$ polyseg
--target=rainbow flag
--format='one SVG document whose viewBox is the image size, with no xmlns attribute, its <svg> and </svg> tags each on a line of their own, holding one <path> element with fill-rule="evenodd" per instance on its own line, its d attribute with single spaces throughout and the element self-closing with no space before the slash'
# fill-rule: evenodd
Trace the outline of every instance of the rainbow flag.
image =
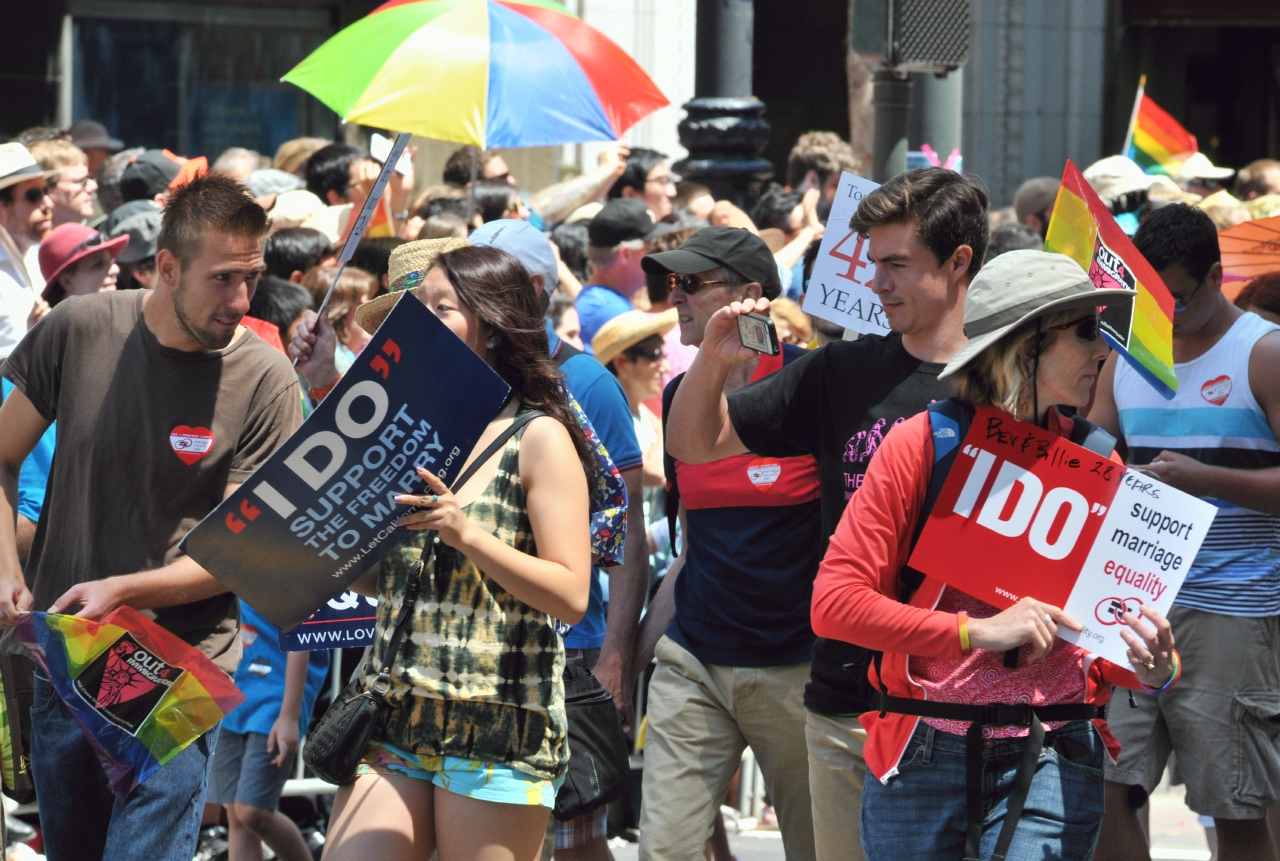
<svg viewBox="0 0 1280 861">
<path fill-rule="evenodd" d="M 1182 163 L 1191 155 L 1198 152 L 1197 139 L 1145 94 L 1144 87 L 1140 85 L 1131 121 L 1126 155 L 1139 164 L 1147 174 L 1174 174 Z"/>
<path fill-rule="evenodd" d="M 1045 250 L 1064 254 L 1080 263 L 1098 288 L 1129 288 L 1139 291 L 1134 303 L 1109 307 L 1101 314 L 1102 331 L 1108 342 L 1124 356 L 1144 378 L 1166 398 L 1171 399 L 1177 393 L 1177 379 L 1173 368 L 1172 327 L 1174 300 L 1157 274 L 1117 224 L 1108 210 L 1074 164 L 1068 160 L 1046 236 Z"/>
<path fill-rule="evenodd" d="M 19 635 L 76 719 L 101 760 L 112 791 L 122 799 L 245 700 L 230 679 L 197 650 L 131 608 L 121 606 L 98 623 L 66 614 L 29 613 L 18 622 Z"/>
</svg>

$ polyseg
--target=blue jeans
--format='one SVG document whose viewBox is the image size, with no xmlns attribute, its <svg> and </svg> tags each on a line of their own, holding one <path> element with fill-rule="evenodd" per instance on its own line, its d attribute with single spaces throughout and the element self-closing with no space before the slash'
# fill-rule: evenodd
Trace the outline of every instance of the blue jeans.
<svg viewBox="0 0 1280 861">
<path fill-rule="evenodd" d="M 63 703 L 49 681 L 37 674 L 33 691 L 31 760 L 48 861 L 191 861 L 197 845 L 209 770 L 218 730 L 216 726 L 134 789 L 127 799 L 121 802 L 111 793 L 101 763 L 69 709 Z"/>
<path fill-rule="evenodd" d="M 861 816 L 863 845 L 868 861 L 887 859 L 963 859 L 967 837 L 965 737 L 939 731 L 921 721 L 907 746 L 898 773 L 885 784 L 871 777 L 865 783 Z M 1008 861 L 1088 861 L 1092 854 L 1103 814 L 1103 745 L 1088 721 L 1075 721 L 1058 730 L 1054 744 L 1041 754 L 1023 813 L 1007 857 Z M 1025 743 L 1023 738 L 988 740 L 982 778 L 985 814 L 981 844 L 981 858 L 990 858 L 1005 819 L 1009 793 Z"/>
</svg>

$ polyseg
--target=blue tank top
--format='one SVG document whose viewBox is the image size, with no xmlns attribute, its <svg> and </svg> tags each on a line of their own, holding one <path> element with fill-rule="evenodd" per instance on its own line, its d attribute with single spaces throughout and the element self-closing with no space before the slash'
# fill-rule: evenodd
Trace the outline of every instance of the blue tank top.
<svg viewBox="0 0 1280 861">
<path fill-rule="evenodd" d="M 1165 400 L 1124 361 L 1118 362 L 1113 390 L 1122 432 L 1132 465 L 1148 464 L 1163 450 L 1184 454 L 1206 464 L 1237 469 L 1259 469 L 1280 466 L 1280 444 L 1253 393 L 1248 372 L 1252 348 L 1260 338 L 1280 328 L 1251 313 L 1245 313 L 1203 356 L 1175 366 L 1179 393 L 1171 400 Z M 1174 604 L 1225 615 L 1255 617 L 1280 615 L 1280 518 L 1213 499 L 1206 500 L 1220 508 Z"/>
</svg>

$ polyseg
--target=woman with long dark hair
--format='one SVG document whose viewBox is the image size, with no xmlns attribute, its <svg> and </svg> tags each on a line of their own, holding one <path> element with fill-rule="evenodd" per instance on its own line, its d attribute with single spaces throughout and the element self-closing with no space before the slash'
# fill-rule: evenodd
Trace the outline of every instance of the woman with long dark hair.
<svg viewBox="0 0 1280 861">
<path fill-rule="evenodd" d="M 512 386 L 512 397 L 476 443 L 473 460 L 529 409 L 546 413 L 525 424 L 454 493 L 427 470 L 418 471 L 428 486 L 423 494 L 396 497 L 418 509 L 397 522 L 411 532 L 360 585 L 380 598 L 376 639 L 363 684 L 372 689 L 418 558 L 423 557 L 422 586 L 393 666 L 385 706 L 354 783 L 338 791 L 325 850 L 325 859 L 426 859 L 436 850 L 441 859 L 537 859 L 568 757 L 562 674 L 566 655 L 555 622 L 575 623 L 587 608 L 591 556 L 586 472 L 591 452 L 564 396 L 558 371 L 550 359 L 536 291 L 523 266 L 507 252 L 449 239 L 408 243 L 391 255 L 392 293 L 364 305 L 357 319 L 372 332 L 406 289 Z"/>
</svg>

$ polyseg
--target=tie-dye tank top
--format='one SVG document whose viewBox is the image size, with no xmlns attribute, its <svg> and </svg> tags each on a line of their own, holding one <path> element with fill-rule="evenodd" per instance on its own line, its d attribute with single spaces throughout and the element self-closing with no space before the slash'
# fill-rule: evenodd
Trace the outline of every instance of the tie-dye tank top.
<svg viewBox="0 0 1280 861">
<path fill-rule="evenodd" d="M 550 779 L 564 772 L 568 759 L 563 683 L 564 649 L 552 618 L 513 597 L 458 551 L 442 543 L 431 544 L 440 560 L 432 583 L 432 552 L 426 553 L 423 585 L 392 672 L 392 686 L 374 738 L 419 755 L 448 756 L 508 765 L 529 775 Z M 519 444 L 524 428 L 505 445 L 496 474 L 479 498 L 463 509 L 470 520 L 521 552 L 537 555 L 519 472 Z M 416 533 L 399 544 L 381 562 L 377 631 L 364 685 L 368 688 L 382 662 L 401 605 L 411 566 L 418 558 L 430 533 Z"/>
</svg>

